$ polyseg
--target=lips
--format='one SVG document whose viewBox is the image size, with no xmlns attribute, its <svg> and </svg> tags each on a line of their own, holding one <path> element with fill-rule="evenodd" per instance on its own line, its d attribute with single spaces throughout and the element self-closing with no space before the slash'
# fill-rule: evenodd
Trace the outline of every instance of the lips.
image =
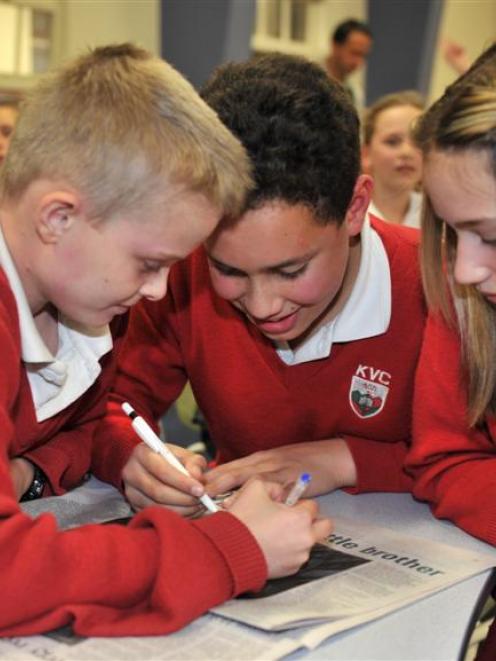
<svg viewBox="0 0 496 661">
<path fill-rule="evenodd" d="M 286 333 L 293 329 L 296 323 L 298 316 L 298 312 L 296 311 L 288 315 L 277 320 L 253 321 L 256 325 L 263 333 L 273 335 Z"/>
<path fill-rule="evenodd" d="M 399 173 L 404 174 L 410 174 L 416 172 L 416 170 L 413 166 L 403 165 L 405 166 L 400 166 L 397 168 L 396 169 Z"/>
<path fill-rule="evenodd" d="M 496 293 L 486 293 L 482 291 L 480 291 L 480 292 L 484 298 L 491 302 L 492 304 L 496 304 Z"/>
</svg>

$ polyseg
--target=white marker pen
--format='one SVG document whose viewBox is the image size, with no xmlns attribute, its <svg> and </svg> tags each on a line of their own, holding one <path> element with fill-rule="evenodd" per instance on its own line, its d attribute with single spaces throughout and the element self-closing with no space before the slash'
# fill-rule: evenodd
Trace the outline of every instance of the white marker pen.
<svg viewBox="0 0 496 661">
<path fill-rule="evenodd" d="M 294 484 L 287 497 L 284 504 L 291 506 L 296 504 L 306 489 L 311 480 L 311 475 L 308 473 L 302 473 L 298 478 Z"/>
<path fill-rule="evenodd" d="M 173 466 L 178 470 L 185 475 L 190 476 L 183 464 L 179 460 L 169 449 L 165 443 L 159 438 L 145 420 L 140 416 L 136 412 L 128 402 L 123 402 L 122 407 L 123 411 L 130 417 L 132 426 L 137 434 L 148 447 L 160 455 Z M 199 497 L 200 502 L 211 512 L 217 512 L 221 510 L 206 493 Z"/>
</svg>

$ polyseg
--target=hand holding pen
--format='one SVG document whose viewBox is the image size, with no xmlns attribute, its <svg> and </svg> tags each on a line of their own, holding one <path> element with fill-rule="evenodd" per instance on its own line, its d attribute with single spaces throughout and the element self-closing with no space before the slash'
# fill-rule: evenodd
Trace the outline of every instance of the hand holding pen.
<svg viewBox="0 0 496 661">
<path fill-rule="evenodd" d="M 190 477 L 189 473 L 185 467 L 161 439 L 157 436 L 153 430 L 143 418 L 137 414 L 131 405 L 127 402 L 122 405 L 123 411 L 129 416 L 133 428 L 136 433 L 147 446 L 162 457 L 170 465 L 184 475 Z M 218 507 L 206 493 L 202 495 L 198 495 L 200 501 L 206 509 L 212 512 L 220 511 Z"/>
<path fill-rule="evenodd" d="M 292 506 L 296 504 L 301 497 L 308 486 L 311 480 L 311 475 L 308 473 L 302 473 L 295 482 L 293 486 L 287 496 L 285 502 L 286 505 Z"/>
</svg>

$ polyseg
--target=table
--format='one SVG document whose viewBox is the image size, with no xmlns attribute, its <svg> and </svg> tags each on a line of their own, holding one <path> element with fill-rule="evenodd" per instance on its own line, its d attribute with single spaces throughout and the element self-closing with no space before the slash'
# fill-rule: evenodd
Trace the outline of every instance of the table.
<svg viewBox="0 0 496 661">
<path fill-rule="evenodd" d="M 311 659 L 349 661 L 461 661 L 474 626 L 489 592 L 495 582 L 495 571 L 486 571 L 433 595 L 381 618 L 333 636 L 312 651 L 300 651 L 290 654 L 286 659 Z M 416 501 L 408 494 L 392 494 L 380 493 L 353 495 L 340 491 L 318 498 L 321 511 L 332 517 L 333 514 L 386 527 L 421 538 L 442 542 L 466 549 L 494 555 L 496 566 L 496 549 L 465 533 L 449 522 L 434 519 L 427 505 Z M 111 492 L 111 498 L 123 499 L 112 487 L 93 480 L 81 488 L 89 494 L 89 501 L 100 502 Z M 43 500 L 24 504 L 25 509 L 38 508 L 43 505 Z M 32 514 L 38 513 L 33 509 Z"/>
<path fill-rule="evenodd" d="M 471 578 L 382 618 L 336 635 L 311 652 L 298 652 L 287 658 L 324 659 L 346 661 L 454 661 L 463 659 L 467 644 L 483 605 L 495 581 L 494 571 L 489 571 Z M 408 494 L 389 494 L 381 493 L 352 495 L 339 491 L 318 499 L 321 510 L 328 515 L 338 512 L 344 516 L 370 522 L 424 538 L 483 552 L 496 553 L 494 548 L 465 533 L 451 523 L 434 518 L 427 505 L 417 502 Z"/>
</svg>

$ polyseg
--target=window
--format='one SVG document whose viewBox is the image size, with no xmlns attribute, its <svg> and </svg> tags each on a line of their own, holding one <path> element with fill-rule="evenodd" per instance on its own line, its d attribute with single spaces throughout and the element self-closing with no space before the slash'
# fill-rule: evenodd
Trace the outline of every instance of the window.
<svg viewBox="0 0 496 661">
<path fill-rule="evenodd" d="M 28 76 L 46 71 L 50 67 L 53 56 L 54 22 L 54 9 L 46 2 L 42 5 L 38 3 L 4 2 L 0 0 L 0 75 Z"/>
<path fill-rule="evenodd" d="M 312 32 L 312 26 L 318 25 L 322 4 L 321 0 L 257 0 L 256 11 L 256 26 L 252 41 L 252 49 L 256 52 L 279 51 L 311 57 L 316 57 L 318 48 L 315 37 L 315 31 Z"/>
</svg>

